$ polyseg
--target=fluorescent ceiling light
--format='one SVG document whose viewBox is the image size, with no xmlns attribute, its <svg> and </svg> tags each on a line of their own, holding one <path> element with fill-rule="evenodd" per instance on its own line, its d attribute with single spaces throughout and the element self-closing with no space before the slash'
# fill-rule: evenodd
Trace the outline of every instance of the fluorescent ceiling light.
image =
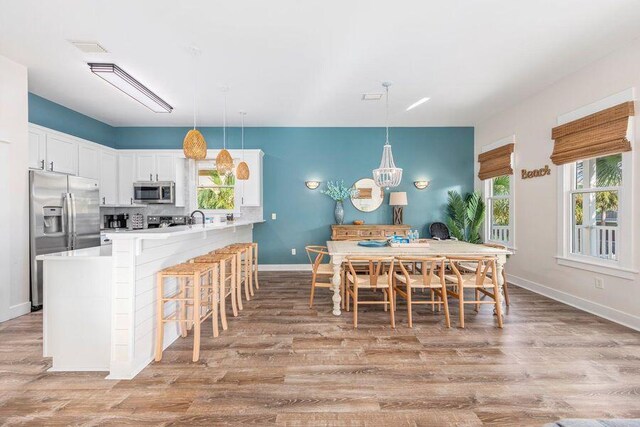
<svg viewBox="0 0 640 427">
<path fill-rule="evenodd" d="M 150 90 L 115 64 L 107 63 L 88 63 L 92 72 L 156 113 L 170 113 L 174 108 L 171 106 Z"/>
<path fill-rule="evenodd" d="M 408 111 L 409 111 L 413 109 L 430 100 L 430 98 L 428 97 L 424 97 L 419 100 L 411 105 L 405 110 Z"/>
<path fill-rule="evenodd" d="M 383 95 L 382 93 L 363 93 L 361 99 L 363 101 L 377 101 L 381 99 Z"/>
</svg>

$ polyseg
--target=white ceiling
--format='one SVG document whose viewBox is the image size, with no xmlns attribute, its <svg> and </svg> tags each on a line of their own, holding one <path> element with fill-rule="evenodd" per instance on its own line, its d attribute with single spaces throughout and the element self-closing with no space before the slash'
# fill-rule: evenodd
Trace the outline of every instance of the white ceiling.
<svg viewBox="0 0 640 427">
<path fill-rule="evenodd" d="M 29 91 L 115 126 L 164 126 L 189 125 L 192 121 L 193 61 L 188 46 L 199 46 L 199 124 L 221 125 L 223 104 L 220 87 L 227 84 L 230 124 L 238 124 L 237 110 L 247 110 L 247 126 L 375 126 L 384 124 L 384 102 L 359 100 L 363 92 L 382 91 L 380 83 L 386 79 L 395 83 L 391 89 L 391 118 L 393 126 L 431 126 L 470 125 L 534 93 L 563 76 L 614 50 L 618 44 L 640 36 L 640 2 L 636 0 L 538 0 L 525 2 L 510 0 L 417 0 L 413 1 L 349 0 L 190 0 L 186 1 L 164 0 L 0 0 L 0 53 L 29 67 Z M 87 61 L 115 62 L 175 107 L 172 114 L 155 114 L 90 73 Z M 86 55 L 75 48 L 67 40 L 98 41 L 110 52 L 104 55 Z M 404 108 L 426 95 L 432 100 L 407 113 Z"/>
</svg>

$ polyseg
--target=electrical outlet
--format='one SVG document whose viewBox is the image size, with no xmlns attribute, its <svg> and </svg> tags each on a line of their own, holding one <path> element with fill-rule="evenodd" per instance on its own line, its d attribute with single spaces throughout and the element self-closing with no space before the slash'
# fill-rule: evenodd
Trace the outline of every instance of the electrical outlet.
<svg viewBox="0 0 640 427">
<path fill-rule="evenodd" d="M 602 278 L 595 278 L 594 280 L 595 284 L 595 288 L 598 289 L 604 289 L 604 282 Z"/>
<path fill-rule="evenodd" d="M 291 250 L 291 255 L 295 255 L 294 256 L 296 255 L 296 250 L 297 249 L 293 248 Z"/>
<path fill-rule="evenodd" d="M 276 217 L 276 213 L 272 213 L 271 215 L 271 219 L 274 220 L 276 220 L 277 216 Z"/>
</svg>

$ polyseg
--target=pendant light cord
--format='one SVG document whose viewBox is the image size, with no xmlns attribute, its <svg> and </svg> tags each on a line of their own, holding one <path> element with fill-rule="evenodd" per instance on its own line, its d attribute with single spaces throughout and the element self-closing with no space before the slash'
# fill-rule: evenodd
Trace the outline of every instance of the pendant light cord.
<svg viewBox="0 0 640 427">
<path fill-rule="evenodd" d="M 195 131 L 196 127 L 196 113 L 197 81 L 197 67 L 196 60 L 197 54 L 195 50 L 193 52 L 193 128 Z"/>
<path fill-rule="evenodd" d="M 389 86 L 385 84 L 386 94 L 386 144 L 389 144 Z"/>
<path fill-rule="evenodd" d="M 223 149 L 226 149 L 226 118 L 227 102 L 227 98 L 225 93 L 224 98 L 224 102 L 223 121 Z"/>
<path fill-rule="evenodd" d="M 241 113 L 241 139 L 242 157 L 243 162 L 244 160 L 244 117 L 246 113 L 242 112 Z"/>
</svg>

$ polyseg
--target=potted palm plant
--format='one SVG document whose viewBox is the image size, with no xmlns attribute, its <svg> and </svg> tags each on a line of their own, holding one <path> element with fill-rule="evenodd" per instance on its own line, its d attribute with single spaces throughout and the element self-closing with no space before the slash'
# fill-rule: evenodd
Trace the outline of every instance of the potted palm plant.
<svg viewBox="0 0 640 427">
<path fill-rule="evenodd" d="M 480 229 L 484 220 L 485 212 L 485 205 L 481 193 L 477 192 L 469 193 L 463 196 L 459 193 L 455 191 L 448 191 L 447 219 L 446 222 L 452 236 L 459 240 L 474 243 L 481 243 Z"/>
<path fill-rule="evenodd" d="M 327 181 L 327 190 L 323 190 L 320 192 L 333 199 L 336 203 L 334 211 L 335 220 L 337 224 L 342 225 L 344 221 L 344 212 L 343 201 L 356 195 L 358 191 L 353 187 L 348 187 L 344 185 L 344 181 Z"/>
</svg>

